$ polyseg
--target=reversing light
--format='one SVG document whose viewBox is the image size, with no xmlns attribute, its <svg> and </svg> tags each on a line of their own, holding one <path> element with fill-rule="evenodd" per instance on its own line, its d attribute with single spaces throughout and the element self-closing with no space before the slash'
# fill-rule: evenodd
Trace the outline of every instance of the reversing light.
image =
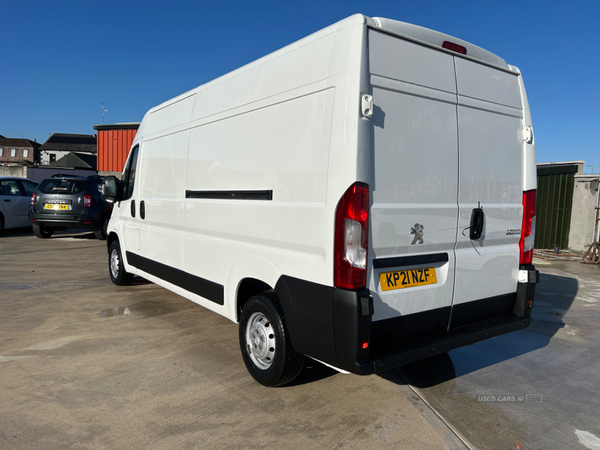
<svg viewBox="0 0 600 450">
<path fill-rule="evenodd" d="M 466 47 L 453 43 L 449 41 L 444 41 L 442 45 L 443 48 L 459 53 L 465 55 L 467 54 L 467 50 Z"/>
</svg>

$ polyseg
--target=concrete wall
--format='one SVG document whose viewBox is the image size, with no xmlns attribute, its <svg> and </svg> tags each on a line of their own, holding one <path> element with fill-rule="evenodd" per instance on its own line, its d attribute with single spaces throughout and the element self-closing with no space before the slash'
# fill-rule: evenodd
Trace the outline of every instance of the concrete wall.
<svg viewBox="0 0 600 450">
<path fill-rule="evenodd" d="M 599 194 L 599 175 L 584 175 L 576 174 L 573 195 L 572 211 L 569 236 L 569 250 L 578 253 L 584 253 L 597 238 L 594 234 L 596 232 L 595 228 L 596 206 L 598 206 Z"/>
<path fill-rule="evenodd" d="M 6 176 L 23 178 L 27 178 L 26 174 L 27 174 L 27 166 L 6 166 L 0 165 L 0 176 Z"/>
</svg>

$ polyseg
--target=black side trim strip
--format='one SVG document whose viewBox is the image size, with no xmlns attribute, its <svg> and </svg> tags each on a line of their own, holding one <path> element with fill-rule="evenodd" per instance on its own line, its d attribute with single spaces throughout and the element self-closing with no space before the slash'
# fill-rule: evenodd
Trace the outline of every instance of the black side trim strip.
<svg viewBox="0 0 600 450">
<path fill-rule="evenodd" d="M 438 253 L 436 254 L 422 255 L 398 257 L 373 259 L 373 268 L 384 268 L 404 266 L 427 264 L 442 262 L 448 262 L 449 258 L 447 253 Z"/>
<path fill-rule="evenodd" d="M 273 190 L 258 190 L 244 191 L 240 190 L 230 191 L 202 191 L 186 190 L 186 198 L 203 199 L 221 199 L 244 200 L 265 200 L 269 201 L 273 199 Z"/>
<path fill-rule="evenodd" d="M 143 271 L 155 276 L 186 290 L 203 297 L 217 304 L 224 305 L 224 286 L 213 282 L 152 260 L 127 251 L 126 254 L 128 264 L 136 267 Z"/>
</svg>

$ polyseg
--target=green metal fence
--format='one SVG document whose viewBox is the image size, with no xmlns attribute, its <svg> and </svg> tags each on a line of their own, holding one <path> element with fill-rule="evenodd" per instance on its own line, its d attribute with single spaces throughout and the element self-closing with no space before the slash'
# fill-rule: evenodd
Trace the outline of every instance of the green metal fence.
<svg viewBox="0 0 600 450">
<path fill-rule="evenodd" d="M 567 249 L 570 226 L 574 185 L 574 176 L 577 171 L 577 165 L 565 165 L 563 166 L 545 166 L 537 168 L 537 174 L 536 225 L 535 249 L 553 249 L 557 247 L 562 250 Z"/>
</svg>

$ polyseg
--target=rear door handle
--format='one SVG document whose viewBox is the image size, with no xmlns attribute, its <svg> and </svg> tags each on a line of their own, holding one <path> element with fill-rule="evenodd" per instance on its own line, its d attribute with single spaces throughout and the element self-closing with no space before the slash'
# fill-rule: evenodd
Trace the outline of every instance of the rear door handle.
<svg viewBox="0 0 600 450">
<path fill-rule="evenodd" d="M 145 202 L 142 200 L 140 203 L 140 216 L 143 221 L 145 218 Z"/>
<path fill-rule="evenodd" d="M 4 199 L 4 202 L 9 202 L 12 200 L 8 199 Z"/>
<path fill-rule="evenodd" d="M 132 200 L 130 206 L 131 216 L 135 218 L 136 211 L 135 210 L 135 200 Z"/>
<path fill-rule="evenodd" d="M 470 224 L 470 240 L 476 240 L 480 238 L 482 234 L 483 230 L 484 222 L 484 212 L 482 208 L 473 208 Z"/>
</svg>

